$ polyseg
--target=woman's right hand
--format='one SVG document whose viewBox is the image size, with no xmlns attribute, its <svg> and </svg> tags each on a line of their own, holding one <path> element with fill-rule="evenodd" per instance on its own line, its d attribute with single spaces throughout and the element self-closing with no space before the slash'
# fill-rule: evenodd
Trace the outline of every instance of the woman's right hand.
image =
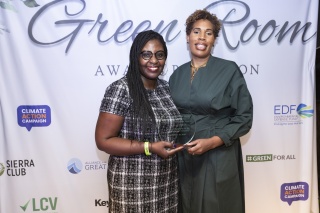
<svg viewBox="0 0 320 213">
<path fill-rule="evenodd" d="M 189 143 L 184 145 L 186 149 L 187 149 L 189 154 L 194 155 L 200 155 L 210 150 L 218 147 L 224 145 L 224 143 L 221 138 L 217 136 L 212 136 L 214 137 L 203 139 L 198 139 Z"/>
<path fill-rule="evenodd" d="M 164 141 L 160 141 L 156 142 L 150 143 L 150 149 L 149 147 L 150 152 L 156 154 L 165 159 L 174 154 L 180 151 L 184 148 L 183 146 L 175 147 L 176 146 L 172 143 Z"/>
</svg>

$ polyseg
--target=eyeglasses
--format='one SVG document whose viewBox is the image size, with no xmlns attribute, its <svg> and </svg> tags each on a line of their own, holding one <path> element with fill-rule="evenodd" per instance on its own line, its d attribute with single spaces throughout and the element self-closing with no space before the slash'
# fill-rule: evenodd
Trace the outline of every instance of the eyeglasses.
<svg viewBox="0 0 320 213">
<path fill-rule="evenodd" d="M 163 60 L 166 56 L 165 52 L 161 50 L 159 51 L 155 52 L 157 53 L 153 53 L 150 51 L 143 51 L 140 53 L 142 58 L 145 60 L 150 60 L 153 56 L 154 54 L 157 60 Z"/>
</svg>

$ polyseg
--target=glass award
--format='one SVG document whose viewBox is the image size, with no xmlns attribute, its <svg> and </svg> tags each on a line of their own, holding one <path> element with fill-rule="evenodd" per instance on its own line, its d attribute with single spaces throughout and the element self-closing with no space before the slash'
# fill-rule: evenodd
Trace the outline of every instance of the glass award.
<svg viewBox="0 0 320 213">
<path fill-rule="evenodd" d="M 172 128 L 171 130 L 171 125 L 170 118 L 167 114 L 163 114 L 157 121 L 157 131 L 158 137 L 160 141 L 174 142 L 177 136 L 177 133 L 173 132 Z"/>
<path fill-rule="evenodd" d="M 187 144 L 192 141 L 195 135 L 196 129 L 196 123 L 195 116 L 188 110 L 179 108 L 180 114 L 181 112 L 182 122 L 182 126 L 177 136 L 177 143 L 184 144 L 186 145 Z"/>
</svg>

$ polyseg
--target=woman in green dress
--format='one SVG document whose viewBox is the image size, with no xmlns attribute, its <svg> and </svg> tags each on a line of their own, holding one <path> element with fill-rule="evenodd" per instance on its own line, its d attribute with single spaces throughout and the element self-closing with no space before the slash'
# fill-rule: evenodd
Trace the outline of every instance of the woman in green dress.
<svg viewBox="0 0 320 213">
<path fill-rule="evenodd" d="M 239 138 L 249 132 L 252 126 L 253 108 L 252 100 L 243 75 L 235 62 L 211 56 L 211 51 L 220 30 L 221 25 L 217 17 L 205 10 L 197 10 L 186 19 L 186 27 L 187 41 L 191 55 L 191 61 L 184 64 L 175 70 L 170 78 L 169 83 L 172 97 L 182 116 L 191 118 L 190 130 L 195 130 L 195 134 L 191 142 L 185 145 L 186 149 L 178 154 L 181 189 L 181 212 L 186 213 L 245 213 L 243 161 L 241 146 Z M 188 141 L 185 139 L 182 143 Z"/>
</svg>

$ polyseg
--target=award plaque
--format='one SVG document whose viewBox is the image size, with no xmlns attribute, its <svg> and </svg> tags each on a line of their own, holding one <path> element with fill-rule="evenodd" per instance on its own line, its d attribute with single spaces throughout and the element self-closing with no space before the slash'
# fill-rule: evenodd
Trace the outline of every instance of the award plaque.
<svg viewBox="0 0 320 213">
<path fill-rule="evenodd" d="M 196 121 L 194 115 L 188 110 L 182 109 L 184 110 L 179 109 L 180 113 L 181 111 L 182 122 L 182 126 L 177 136 L 177 143 L 184 144 L 186 145 L 187 144 L 192 141 L 195 135 L 196 129 Z"/>
<path fill-rule="evenodd" d="M 175 129 L 170 125 L 175 125 L 167 119 L 170 119 L 167 114 L 163 114 L 157 121 L 157 132 L 159 140 L 168 142 L 181 144 L 185 144 L 185 145 L 192 141 L 195 135 L 196 129 L 196 121 L 194 116 L 190 111 L 183 109 L 185 110 L 181 110 L 181 114 L 177 115 L 177 119 L 181 119 L 180 130 L 179 128 Z"/>
<path fill-rule="evenodd" d="M 174 142 L 175 138 L 176 140 L 176 135 L 173 134 L 172 130 L 170 130 L 170 123 L 168 115 L 164 114 L 157 120 L 157 133 L 160 141 Z"/>
</svg>

